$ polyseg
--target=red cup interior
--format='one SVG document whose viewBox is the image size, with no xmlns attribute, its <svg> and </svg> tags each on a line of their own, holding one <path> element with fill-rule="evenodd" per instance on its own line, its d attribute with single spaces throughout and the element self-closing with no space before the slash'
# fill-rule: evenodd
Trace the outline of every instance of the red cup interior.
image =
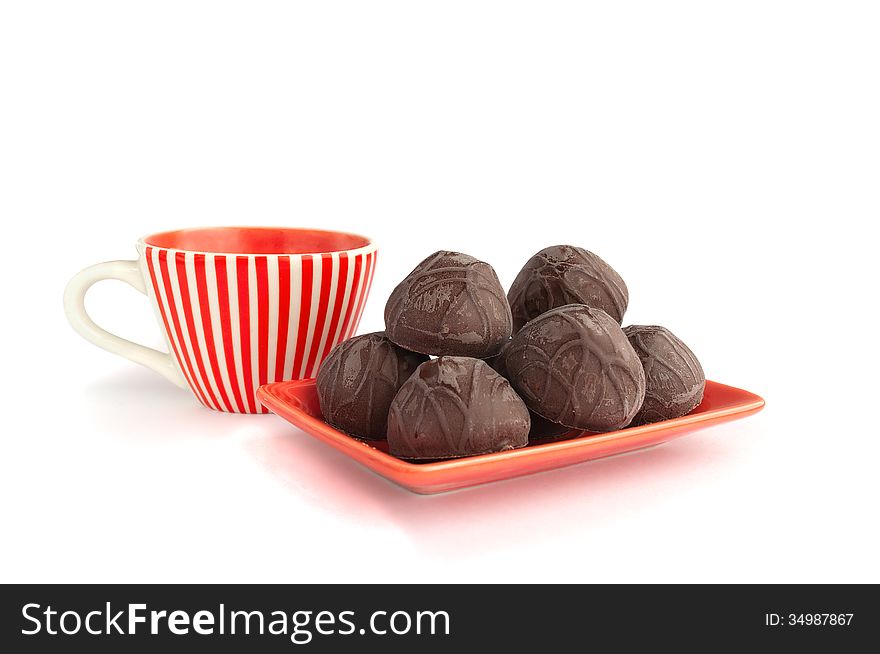
<svg viewBox="0 0 880 654">
<path fill-rule="evenodd" d="M 154 247 L 206 253 L 251 254 L 309 254 L 335 252 L 352 250 L 367 246 L 371 241 L 362 236 L 347 233 L 321 230 L 297 228 L 245 227 L 221 227 L 185 229 L 154 234 L 143 239 L 146 244 Z"/>
</svg>

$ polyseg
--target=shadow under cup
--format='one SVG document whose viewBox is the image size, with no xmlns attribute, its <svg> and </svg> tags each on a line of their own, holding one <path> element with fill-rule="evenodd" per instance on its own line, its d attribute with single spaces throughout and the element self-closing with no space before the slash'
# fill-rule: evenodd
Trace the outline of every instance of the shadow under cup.
<svg viewBox="0 0 880 654">
<path fill-rule="evenodd" d="M 376 246 L 367 238 L 349 233 L 293 228 L 247 228 L 188 229 L 161 233 L 142 238 L 137 245 L 148 295 L 164 330 L 170 350 L 194 395 L 207 407 L 222 411 L 244 413 L 268 413 L 255 396 L 258 387 L 269 382 L 313 377 L 332 347 L 356 332 L 370 288 L 376 261 Z"/>
</svg>

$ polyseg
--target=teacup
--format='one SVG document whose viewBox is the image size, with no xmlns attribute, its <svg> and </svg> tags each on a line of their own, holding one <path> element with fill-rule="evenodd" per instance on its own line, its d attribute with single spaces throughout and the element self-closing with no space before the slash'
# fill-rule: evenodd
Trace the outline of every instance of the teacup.
<svg viewBox="0 0 880 654">
<path fill-rule="evenodd" d="M 221 411 L 241 413 L 267 413 L 254 394 L 259 386 L 270 382 L 313 377 L 333 346 L 355 334 L 369 292 L 378 251 L 367 237 L 340 232 L 293 228 L 222 227 L 185 229 L 148 235 L 137 242 L 138 260 L 99 263 L 81 271 L 70 280 L 64 294 L 65 313 L 74 330 L 95 345 L 157 371 L 178 386 L 189 389 L 204 406 Z M 106 279 L 122 280 L 149 297 L 167 341 L 168 352 L 162 352 L 111 334 L 94 323 L 85 311 L 84 296 L 93 283 Z"/>
</svg>

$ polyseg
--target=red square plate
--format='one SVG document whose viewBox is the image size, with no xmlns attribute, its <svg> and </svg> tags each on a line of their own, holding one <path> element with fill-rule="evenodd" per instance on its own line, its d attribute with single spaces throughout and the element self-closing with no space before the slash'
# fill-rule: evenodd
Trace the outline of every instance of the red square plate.
<svg viewBox="0 0 880 654">
<path fill-rule="evenodd" d="M 260 387 L 257 394 L 261 402 L 269 409 L 305 432 L 341 451 L 375 472 L 412 491 L 425 494 L 437 493 L 525 475 L 653 446 L 683 435 L 696 429 L 754 414 L 763 408 L 764 400 L 753 393 L 707 380 L 703 402 L 690 414 L 681 418 L 600 434 L 574 430 L 563 439 L 537 441 L 522 449 L 428 463 L 414 463 L 389 455 L 384 441 L 362 441 L 337 430 L 323 421 L 318 400 L 314 379 L 271 383 Z"/>
</svg>

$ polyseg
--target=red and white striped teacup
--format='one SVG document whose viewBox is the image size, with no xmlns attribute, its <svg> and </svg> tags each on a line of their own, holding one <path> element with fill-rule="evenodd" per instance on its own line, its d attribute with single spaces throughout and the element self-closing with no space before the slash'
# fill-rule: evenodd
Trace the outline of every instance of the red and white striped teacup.
<svg viewBox="0 0 880 654">
<path fill-rule="evenodd" d="M 221 411 L 243 413 L 267 413 L 255 396 L 256 388 L 268 382 L 315 377 L 318 367 L 333 346 L 355 334 L 369 292 L 376 261 L 376 246 L 367 238 L 347 233 L 291 228 L 222 227 L 189 229 L 155 234 L 137 241 L 138 260 L 99 263 L 78 273 L 67 285 L 64 300 L 66 315 L 74 329 L 93 344 L 153 369 L 181 387 L 189 387 L 201 404 Z M 150 298 L 169 346 L 167 353 L 128 341 L 97 326 L 86 313 L 83 300 L 90 285 L 105 279 L 123 280 Z"/>
</svg>

